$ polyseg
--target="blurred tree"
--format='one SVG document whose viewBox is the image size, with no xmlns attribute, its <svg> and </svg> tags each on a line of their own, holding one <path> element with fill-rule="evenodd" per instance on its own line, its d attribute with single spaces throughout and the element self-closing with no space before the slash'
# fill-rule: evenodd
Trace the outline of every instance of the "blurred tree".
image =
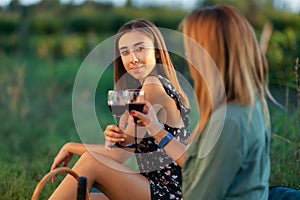
<svg viewBox="0 0 300 200">
<path fill-rule="evenodd" d="M 61 5 L 59 0 L 42 0 L 39 4 L 39 6 L 46 8 L 57 8 Z"/>
<path fill-rule="evenodd" d="M 19 0 L 11 0 L 11 1 L 8 6 L 8 9 L 12 11 L 18 11 L 19 10 L 21 6 L 19 2 Z"/>
<path fill-rule="evenodd" d="M 264 24 L 266 21 L 266 17 L 265 15 L 266 11 L 274 10 L 273 1 L 274 0 L 249 0 L 245 1 L 235 0 L 199 0 L 197 4 L 199 6 L 213 6 L 213 5 L 225 3 L 235 7 L 243 13 L 252 25 L 256 28 L 262 28 Z"/>
<path fill-rule="evenodd" d="M 125 6 L 126 7 L 133 7 L 133 3 L 132 0 L 127 0 Z"/>
<path fill-rule="evenodd" d="M 18 50 L 20 53 L 24 53 L 23 52 L 25 45 L 24 40 L 25 42 L 28 36 L 28 8 L 23 6 L 21 8 L 21 20 L 19 32 L 19 46 Z"/>
</svg>

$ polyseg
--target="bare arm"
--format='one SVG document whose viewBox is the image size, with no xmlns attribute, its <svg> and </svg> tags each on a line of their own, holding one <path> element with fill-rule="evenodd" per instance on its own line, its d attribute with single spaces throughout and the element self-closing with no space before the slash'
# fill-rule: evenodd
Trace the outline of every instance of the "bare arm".
<svg viewBox="0 0 300 200">
<path fill-rule="evenodd" d="M 169 156 L 181 167 L 182 167 L 184 160 L 184 154 L 186 147 L 186 146 L 179 142 L 177 139 L 173 138 L 164 148 L 164 149 Z M 169 133 L 163 129 L 161 129 L 158 133 L 153 136 L 157 142 L 160 142 L 164 136 L 165 136 Z"/>
<path fill-rule="evenodd" d="M 164 137 L 169 133 L 163 129 L 163 125 L 158 121 L 155 110 L 153 108 L 149 102 L 147 102 L 146 105 L 149 109 L 147 114 L 145 114 L 135 111 L 130 113 L 130 114 L 139 118 L 140 122 L 144 123 L 150 135 L 155 138 L 155 140 L 159 143 L 162 139 Z M 186 147 L 184 144 L 180 143 L 181 142 L 174 138 L 173 137 L 164 148 L 166 152 L 178 165 L 182 167 L 184 159 L 184 154 Z"/>
<path fill-rule="evenodd" d="M 86 144 L 70 142 L 71 143 L 67 143 L 62 149 L 67 151 L 70 153 L 75 154 L 80 156 L 87 151 L 91 152 L 95 152 L 109 157 L 121 163 L 125 162 L 130 155 L 123 151 L 120 151 L 116 148 L 112 149 L 112 151 L 107 151 L 103 145 L 97 144 Z"/>
<path fill-rule="evenodd" d="M 95 152 L 106 156 L 120 163 L 123 163 L 130 157 L 131 153 L 122 149 L 116 148 L 114 148 L 110 151 L 107 150 L 104 145 L 96 144 L 86 144 L 70 142 L 64 145 L 60 150 L 54 159 L 53 164 L 52 162 L 51 170 L 55 169 L 61 165 L 65 167 L 70 163 L 74 154 L 80 156 L 86 152 L 95 153 Z M 107 127 L 105 131 L 108 132 L 119 128 L 113 125 L 111 125 Z"/>
</svg>

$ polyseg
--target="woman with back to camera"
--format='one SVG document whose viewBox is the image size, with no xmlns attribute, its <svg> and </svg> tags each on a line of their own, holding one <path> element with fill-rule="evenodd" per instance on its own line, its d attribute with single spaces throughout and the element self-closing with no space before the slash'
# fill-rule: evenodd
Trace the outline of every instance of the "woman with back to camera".
<svg viewBox="0 0 300 200">
<path fill-rule="evenodd" d="M 266 97 L 273 99 L 268 90 L 268 65 L 265 57 L 259 46 L 253 29 L 244 16 L 233 7 L 226 5 L 216 5 L 216 6 L 197 9 L 187 16 L 181 24 L 183 32 L 186 37 L 184 41 L 186 54 L 197 100 L 201 116 L 191 138 L 191 144 L 181 156 L 184 160 L 183 171 L 183 198 L 189 200 L 197 199 L 201 200 L 240 199 L 248 199 L 259 200 L 268 199 L 270 167 L 269 153 L 270 143 L 270 123 L 268 107 Z M 155 115 L 150 111 L 147 115 L 137 112 L 132 112 L 133 115 L 140 118 L 146 126 L 150 135 L 167 135 L 166 131 L 162 130 L 156 133 L 160 126 L 156 121 Z M 197 45 L 201 45 L 215 63 L 213 66 L 202 51 Z M 165 149 L 177 148 L 178 142 L 174 141 L 166 144 Z M 218 68 L 219 74 L 210 73 L 210 68 Z M 222 84 L 216 84 L 217 76 L 221 76 Z M 150 104 L 146 105 L 151 108 Z"/>
<path fill-rule="evenodd" d="M 87 177 L 87 183 L 88 189 L 95 187 L 102 191 L 107 198 L 114 199 L 182 199 L 181 188 L 181 160 L 175 160 L 160 147 L 159 141 L 147 134 L 143 128 L 139 128 L 139 143 L 145 146 L 136 149 L 124 148 L 112 148 L 109 150 L 102 145 L 91 145 L 75 143 L 68 143 L 64 145 L 54 160 L 51 169 L 52 170 L 62 165 L 67 166 L 71 159 L 73 154 L 81 156 L 72 169 L 81 176 Z M 170 58 L 163 38 L 159 30 L 155 25 L 148 21 L 143 19 L 139 19 L 130 21 L 121 27 L 117 34 L 115 42 L 114 79 L 115 88 L 119 90 L 136 88 L 140 88 L 145 91 L 146 96 L 146 100 L 153 104 L 158 105 L 155 112 L 159 118 L 160 122 L 164 123 L 164 128 L 182 143 L 189 136 L 189 132 L 184 128 L 187 126 L 189 109 L 188 101 L 178 82 L 175 70 Z M 133 123 L 129 119 L 127 129 L 121 130 L 117 125 L 108 125 L 104 133 L 107 143 L 112 143 L 119 142 L 123 147 L 127 144 L 133 143 Z M 74 199 L 76 195 L 76 182 L 72 177 L 67 176 L 58 187 L 51 197 L 53 199 Z M 139 165 L 140 173 L 135 172 L 123 164 L 130 156 L 134 150 Z M 92 198 L 102 199 L 106 198 L 102 195 L 93 194 Z M 178 145 L 178 149 L 184 149 L 184 145 Z"/>
</svg>

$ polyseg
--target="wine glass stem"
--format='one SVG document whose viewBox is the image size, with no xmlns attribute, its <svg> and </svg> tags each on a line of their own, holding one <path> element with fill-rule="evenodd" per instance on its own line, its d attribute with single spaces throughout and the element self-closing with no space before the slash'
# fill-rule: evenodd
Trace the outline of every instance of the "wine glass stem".
<svg viewBox="0 0 300 200">
<path fill-rule="evenodd" d="M 118 127 L 119 127 L 120 118 L 122 117 L 118 116 L 115 115 L 116 122 Z"/>
<path fill-rule="evenodd" d="M 135 130 L 134 143 L 137 145 L 138 144 L 137 139 L 137 124 L 135 122 Z"/>
</svg>

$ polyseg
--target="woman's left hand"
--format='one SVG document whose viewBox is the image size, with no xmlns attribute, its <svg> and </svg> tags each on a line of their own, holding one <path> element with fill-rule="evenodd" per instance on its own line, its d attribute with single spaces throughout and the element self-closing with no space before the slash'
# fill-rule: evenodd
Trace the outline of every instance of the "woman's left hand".
<svg viewBox="0 0 300 200">
<path fill-rule="evenodd" d="M 105 148 L 109 150 L 111 150 L 111 146 L 117 142 L 124 142 L 126 138 L 126 134 L 124 134 L 124 133 L 118 126 L 114 125 L 108 125 L 105 130 L 104 132 L 105 140 Z"/>
<path fill-rule="evenodd" d="M 61 148 L 59 152 L 54 159 L 54 160 L 51 167 L 51 171 L 57 168 L 62 164 L 63 164 L 63 167 L 67 167 L 71 160 L 72 160 L 73 155 L 74 154 L 69 151 L 69 147 L 71 144 L 72 143 L 67 143 Z M 55 177 L 53 177 L 52 180 L 52 182 L 55 182 Z"/>
</svg>

